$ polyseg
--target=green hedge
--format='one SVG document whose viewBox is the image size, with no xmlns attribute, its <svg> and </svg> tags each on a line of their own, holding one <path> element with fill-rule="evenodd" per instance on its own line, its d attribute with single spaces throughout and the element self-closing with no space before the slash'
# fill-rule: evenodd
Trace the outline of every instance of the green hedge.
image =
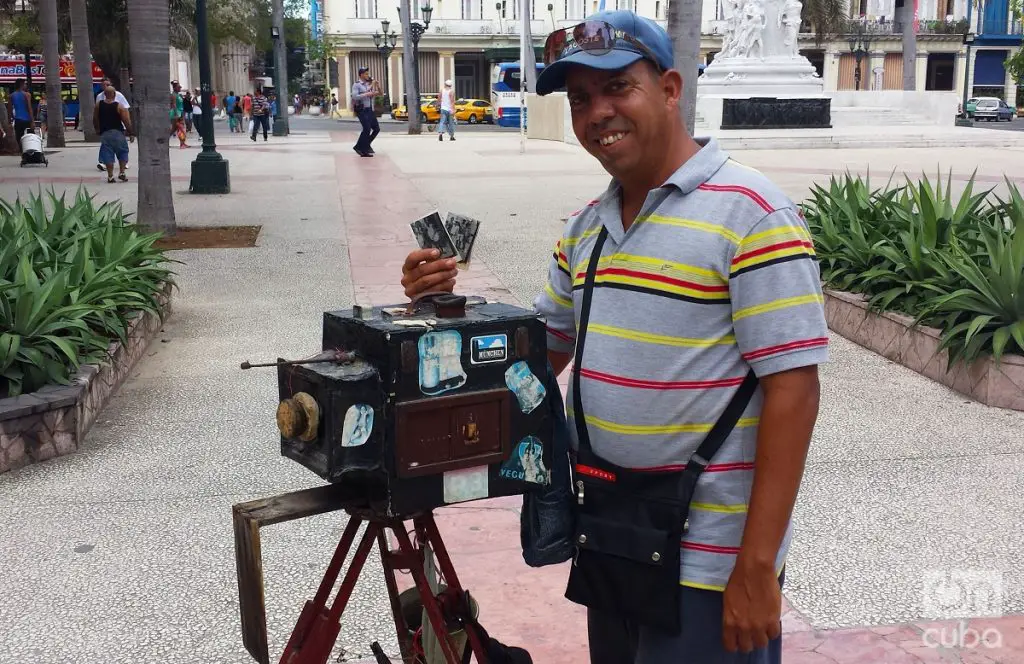
<svg viewBox="0 0 1024 664">
<path fill-rule="evenodd" d="M 126 340 L 127 327 L 136 312 L 158 312 L 158 293 L 172 280 L 165 255 L 153 246 L 161 234 L 143 234 L 128 221 L 119 204 L 105 203 L 98 206 L 86 191 L 80 188 L 71 202 L 53 192 L 32 194 L 27 201 L 0 201 L 0 398 L 30 392 L 50 383 L 65 384 L 80 364 L 103 360 L 112 340 Z"/>
<path fill-rule="evenodd" d="M 950 366 L 958 360 L 971 361 L 990 354 L 997 362 L 1004 353 L 1024 353 L 1024 200 L 1015 185 L 1007 179 L 1008 197 L 1004 200 L 989 191 L 976 192 L 973 175 L 960 196 L 952 196 L 951 175 L 943 185 L 941 177 L 894 185 L 891 178 L 884 187 L 872 189 L 870 179 L 848 174 L 840 178 L 833 177 L 827 187 L 816 185 L 802 207 L 813 236 L 824 282 L 830 288 L 864 294 L 874 310 L 899 312 L 942 331 L 942 347 L 950 350 Z"/>
</svg>

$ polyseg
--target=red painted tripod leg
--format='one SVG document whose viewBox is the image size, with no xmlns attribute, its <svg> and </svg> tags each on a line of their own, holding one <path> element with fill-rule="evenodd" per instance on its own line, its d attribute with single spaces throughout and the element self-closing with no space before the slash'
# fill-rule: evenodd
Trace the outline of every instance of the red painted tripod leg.
<svg viewBox="0 0 1024 664">
<path fill-rule="evenodd" d="M 297 664 L 305 660 L 297 658 L 318 618 L 323 619 L 327 600 L 340 572 L 345 559 L 353 543 L 362 519 L 355 516 L 351 516 L 316 594 L 312 601 L 307 601 L 302 610 L 280 660 L 281 664 Z"/>
<path fill-rule="evenodd" d="M 462 658 L 455 652 L 455 648 L 448 634 L 441 607 L 431 590 L 421 562 L 421 564 L 411 566 L 411 572 L 415 581 L 423 606 L 427 613 L 429 620 L 444 654 L 445 659 L 448 664 L 461 664 Z M 397 526 L 394 530 L 401 552 L 409 554 L 415 553 L 420 554 L 420 550 L 414 549 L 407 533 L 403 528 Z M 417 556 L 422 562 L 422 555 Z"/>
<path fill-rule="evenodd" d="M 390 551 L 390 547 L 385 529 L 381 528 L 377 536 L 378 547 L 381 557 L 385 581 L 388 592 L 392 613 L 396 629 L 398 642 L 403 662 L 413 662 L 413 649 L 408 626 L 403 615 L 395 573 L 394 561 Z"/>
<path fill-rule="evenodd" d="M 423 531 L 426 540 L 432 547 L 438 568 L 446 581 L 448 591 L 456 593 L 461 597 L 463 590 L 456 574 L 455 570 L 435 522 L 432 513 L 428 513 L 414 519 L 418 531 Z M 466 624 L 466 630 L 471 648 L 478 664 L 489 664 L 485 649 L 480 635 L 473 625 Z"/>
</svg>

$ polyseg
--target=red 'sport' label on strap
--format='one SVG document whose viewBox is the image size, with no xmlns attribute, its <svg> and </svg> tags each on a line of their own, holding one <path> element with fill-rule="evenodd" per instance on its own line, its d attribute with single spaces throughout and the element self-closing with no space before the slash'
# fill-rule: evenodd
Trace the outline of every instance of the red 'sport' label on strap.
<svg viewBox="0 0 1024 664">
<path fill-rule="evenodd" d="M 581 474 L 611 482 L 616 482 L 616 474 L 604 470 L 589 466 L 580 464 L 576 464 L 576 471 Z"/>
</svg>

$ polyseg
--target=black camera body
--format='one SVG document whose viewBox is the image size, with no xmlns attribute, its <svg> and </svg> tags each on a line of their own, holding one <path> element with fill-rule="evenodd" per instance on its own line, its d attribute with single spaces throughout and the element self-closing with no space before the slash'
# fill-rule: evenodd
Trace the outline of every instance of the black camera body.
<svg viewBox="0 0 1024 664">
<path fill-rule="evenodd" d="M 346 361 L 279 366 L 278 378 L 281 403 L 278 410 L 282 455 L 297 461 L 331 483 L 346 484 L 392 515 L 408 515 L 459 502 L 520 494 L 550 482 L 553 425 L 547 392 L 546 328 L 537 313 L 504 303 L 448 295 L 412 304 L 325 312 L 323 322 L 323 351 L 346 351 Z"/>
</svg>

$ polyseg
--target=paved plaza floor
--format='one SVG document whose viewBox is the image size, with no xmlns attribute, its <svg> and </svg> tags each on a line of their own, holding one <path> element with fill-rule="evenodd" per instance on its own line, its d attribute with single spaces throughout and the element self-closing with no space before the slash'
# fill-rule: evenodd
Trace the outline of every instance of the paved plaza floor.
<svg viewBox="0 0 1024 664">
<path fill-rule="evenodd" d="M 588 155 L 570 145 L 530 141 L 521 155 L 518 135 L 480 133 L 439 144 L 433 136 L 381 135 L 375 159 L 360 159 L 351 149 L 355 136 L 339 123 L 341 131 L 314 130 L 254 144 L 244 137 L 218 137 L 231 164 L 233 194 L 202 197 L 187 194 L 191 151 L 171 150 L 177 221 L 184 226 L 263 224 L 256 248 L 175 252 L 179 285 L 172 318 L 76 454 L 0 475 L 0 568 L 8 573 L 0 601 L 0 663 L 241 663 L 249 661 L 240 640 L 230 508 L 233 503 L 316 485 L 318 477 L 279 456 L 275 423 L 276 379 L 272 370 L 241 372 L 239 362 L 305 356 L 319 350 L 322 310 L 401 301 L 400 260 L 413 245 L 407 222 L 432 210 L 461 212 L 484 221 L 473 266 L 460 279 L 460 290 L 529 303 L 542 286 L 548 257 L 566 217 L 605 187 L 608 178 Z M 985 407 L 835 336 L 831 362 L 823 368 L 821 413 L 795 516 L 796 538 L 786 571 L 785 662 L 796 664 L 939 662 L 1024 663 L 1024 574 L 1020 565 L 1024 534 L 1024 414 Z M 576 664 L 586 661 L 584 614 L 562 598 L 566 569 L 525 567 L 518 548 L 518 499 L 500 499 L 441 509 L 437 517 L 463 582 L 481 601 L 483 623 L 501 641 L 528 646 L 538 664 Z M 735 158 L 766 173 L 797 201 L 811 186 L 847 169 L 880 177 L 951 170 L 957 188 L 975 171 L 983 186 L 1000 188 L 1004 175 L 1019 179 L 1024 146 L 998 150 L 966 148 L 754 150 L 732 152 Z M 338 513 L 264 529 L 263 550 L 272 658 L 278 657 L 305 598 L 311 597 L 345 522 Z M 108 185 L 94 167 L 95 147 L 79 145 L 52 154 L 49 169 L 18 169 L 16 157 L 0 159 L 0 198 L 12 198 L 38 186 L 72 192 L 82 182 L 99 197 L 135 209 L 135 183 Z M 359 583 L 332 661 L 363 661 L 374 639 L 396 652 L 380 570 L 374 566 Z M 986 644 L 954 643 L 958 621 L 935 622 L 929 612 L 928 580 L 935 574 L 961 575 L 977 594 L 963 600 L 970 630 L 991 637 Z M 927 638 L 941 634 L 950 647 L 929 648 Z M 1002 591 L 981 598 L 983 581 Z"/>
</svg>

